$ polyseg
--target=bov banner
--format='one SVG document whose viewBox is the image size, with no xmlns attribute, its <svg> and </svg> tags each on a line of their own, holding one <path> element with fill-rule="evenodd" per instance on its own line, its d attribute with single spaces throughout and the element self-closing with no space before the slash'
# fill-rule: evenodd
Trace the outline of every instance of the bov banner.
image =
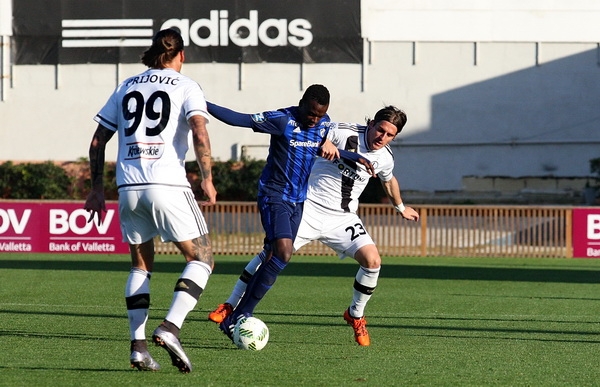
<svg viewBox="0 0 600 387">
<path fill-rule="evenodd" d="M 88 222 L 89 213 L 83 209 L 83 202 L 27 201 L 7 201 L 0 203 L 0 252 L 64 253 L 110 253 L 129 254 L 128 244 L 122 241 L 122 235 L 120 229 L 117 203 L 107 203 L 107 211 L 100 224 L 96 221 Z"/>
</svg>

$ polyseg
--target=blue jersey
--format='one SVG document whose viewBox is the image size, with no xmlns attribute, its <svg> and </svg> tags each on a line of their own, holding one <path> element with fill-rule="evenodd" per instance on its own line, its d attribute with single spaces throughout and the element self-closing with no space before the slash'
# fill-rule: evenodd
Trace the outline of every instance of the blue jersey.
<svg viewBox="0 0 600 387">
<path fill-rule="evenodd" d="M 303 202 L 306 198 L 308 179 L 320 146 L 327 136 L 330 127 L 329 123 L 330 119 L 328 115 L 324 116 L 314 128 L 304 128 L 295 120 L 299 115 L 298 106 L 294 106 L 252 115 L 252 129 L 256 132 L 271 134 L 269 152 L 266 165 L 259 180 L 258 189 L 259 196 L 279 197 L 284 201 L 296 203 Z"/>
</svg>

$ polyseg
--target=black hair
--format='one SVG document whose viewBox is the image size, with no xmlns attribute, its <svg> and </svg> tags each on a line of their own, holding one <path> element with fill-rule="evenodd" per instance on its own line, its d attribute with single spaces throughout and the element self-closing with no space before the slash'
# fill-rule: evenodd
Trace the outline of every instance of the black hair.
<svg viewBox="0 0 600 387">
<path fill-rule="evenodd" d="M 330 94 L 328 90 L 325 86 L 318 84 L 313 84 L 307 88 L 303 95 L 301 101 L 300 99 L 300 104 L 307 102 L 311 100 L 315 100 L 319 105 L 329 105 L 330 101 Z"/>
</svg>

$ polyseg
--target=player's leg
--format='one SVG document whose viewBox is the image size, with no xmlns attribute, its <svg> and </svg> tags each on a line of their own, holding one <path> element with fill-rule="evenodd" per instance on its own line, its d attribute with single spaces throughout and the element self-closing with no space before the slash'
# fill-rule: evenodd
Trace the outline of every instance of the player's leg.
<svg viewBox="0 0 600 387">
<path fill-rule="evenodd" d="M 356 214 L 350 213 L 332 213 L 327 216 L 329 220 L 329 225 L 321 231 L 320 241 L 329 247 L 335 250 L 341 258 L 348 257 L 354 258 L 360 265 L 353 284 L 353 299 L 349 309 L 349 315 L 358 319 L 363 316 L 366 305 L 377 285 L 378 278 L 381 264 L 381 259 L 377 248 L 372 239 L 364 227 L 361 220 Z"/>
<path fill-rule="evenodd" d="M 364 346 L 370 345 L 370 337 L 366 327 L 367 322 L 364 316 L 365 308 L 373 293 L 377 286 L 381 263 L 381 259 L 375 244 L 369 244 L 362 247 L 354 254 L 354 258 L 360 265 L 354 280 L 353 289 L 353 298 L 351 304 L 344 314 L 344 318 L 353 328 L 355 332 L 355 339 L 359 345 Z"/>
<path fill-rule="evenodd" d="M 248 263 L 237 281 L 231 294 L 225 303 L 220 304 L 215 310 L 209 313 L 209 320 L 220 323 L 228 316 L 232 313 L 239 303 L 245 292 L 249 282 L 261 264 L 267 261 L 271 256 L 270 252 L 265 248 Z M 303 211 L 301 221 L 293 246 L 293 252 L 297 251 L 303 246 L 308 243 L 319 238 L 319 230 L 316 226 L 323 223 L 323 217 L 316 213 L 307 211 L 307 206 L 310 202 L 306 202 Z"/>
<path fill-rule="evenodd" d="M 353 300 L 350 306 L 350 315 L 354 317 L 359 317 L 363 316 L 366 305 L 370 299 L 377 285 L 381 264 L 381 259 L 378 250 L 374 244 L 362 246 L 353 256 L 360 266 L 356 275 L 353 287 Z"/>
<path fill-rule="evenodd" d="M 211 275 L 214 264 L 210 240 L 206 223 L 191 191 L 159 191 L 151 190 L 148 196 L 149 201 L 153 203 L 154 215 L 160 235 L 166 241 L 173 241 L 185 258 L 186 264 L 175 285 L 171 304 L 164 320 L 154 332 L 153 337 L 154 342 L 164 348 L 171 355 L 172 364 L 184 373 L 190 372 L 192 368 L 191 363 L 184 351 L 179 340 L 179 334 L 187 315 L 196 305 Z M 194 239 L 188 239 L 190 235 Z"/>
<path fill-rule="evenodd" d="M 153 223 L 147 220 L 147 213 L 140 203 L 141 191 L 126 191 L 119 194 L 119 211 L 122 231 L 124 239 L 129 242 L 131 261 L 131 269 L 125 287 L 125 299 L 128 317 L 131 343 L 130 347 L 131 353 L 130 360 L 131 366 L 144 371 L 155 371 L 160 369 L 159 364 L 150 356 L 147 346 L 145 330 L 149 312 L 150 298 L 150 281 L 154 260 L 154 250 L 153 237 L 156 233 Z"/>
<path fill-rule="evenodd" d="M 244 294 L 251 279 L 262 263 L 266 262 L 271 257 L 271 253 L 267 251 L 266 247 L 259 254 L 255 255 L 251 261 L 247 264 L 235 285 L 228 299 L 209 314 L 208 319 L 219 324 L 228 316 L 232 313 L 239 303 Z M 298 251 L 300 248 L 314 240 L 318 240 L 320 236 L 320 229 L 324 219 L 327 219 L 321 213 L 316 210 L 311 210 L 317 206 L 307 201 L 304 205 L 300 224 L 293 245 L 293 252 Z"/>
<path fill-rule="evenodd" d="M 210 250 L 210 243 L 206 234 L 191 241 L 179 242 L 174 242 L 186 257 L 187 263 L 175 286 L 172 301 L 165 319 L 153 333 L 153 339 L 156 344 L 164 348 L 171 355 L 172 364 L 183 373 L 191 372 L 192 368 L 191 362 L 185 353 L 179 339 L 179 334 L 188 313 L 194 309 L 205 287 L 212 272 L 212 254 Z M 198 259 L 190 259 L 191 257 L 204 258 Z"/>
<path fill-rule="evenodd" d="M 279 275 L 291 258 L 293 251 L 293 240 L 296 235 L 302 216 L 303 205 L 280 202 L 270 202 L 268 198 L 259 198 L 259 206 L 261 214 L 261 220 L 266 232 L 266 241 L 272 241 L 271 245 L 273 253 L 270 259 L 260 266 L 248 284 L 246 291 L 234 312 L 220 324 L 220 329 L 230 337 L 234 323 L 240 316 L 252 315 L 257 305 L 271 288 Z"/>
<path fill-rule="evenodd" d="M 131 353 L 130 360 L 131 366 L 143 371 L 156 371 L 160 369 L 159 365 L 150 355 L 148 351 L 145 331 L 150 303 L 150 289 L 151 269 L 153 265 L 154 248 L 153 239 L 144 243 L 136 245 L 130 245 L 130 250 L 132 262 L 132 267 L 126 283 L 125 292 L 125 298 L 129 323 L 131 344 L 130 347 Z"/>
<path fill-rule="evenodd" d="M 353 257 L 360 265 L 353 283 L 353 297 L 350 305 L 343 314 L 344 319 L 354 330 L 355 339 L 359 345 L 366 346 L 370 345 L 370 337 L 366 327 L 366 321 L 364 317 L 364 311 L 367 303 L 376 287 L 380 269 L 381 261 L 378 251 L 372 239 L 364 227 L 360 218 L 355 213 L 338 213 L 332 212 L 327 217 L 329 224 L 326 229 L 321 230 L 322 234 L 319 240 L 336 251 L 340 257 Z"/>
<path fill-rule="evenodd" d="M 262 299 L 271 288 L 275 282 L 278 276 L 281 272 L 285 268 L 291 257 L 292 249 L 292 239 L 288 238 L 274 240 L 274 249 L 272 257 L 266 262 L 260 266 L 249 282 L 245 293 L 232 315 L 234 320 L 243 315 L 246 316 L 253 314 L 255 308 Z"/>
<path fill-rule="evenodd" d="M 218 305 L 216 309 L 209 313 L 208 319 L 216 323 L 220 323 L 228 316 L 232 313 L 239 303 L 245 292 L 248 284 L 250 280 L 262 263 L 266 261 L 268 253 L 264 248 L 262 251 L 253 257 L 243 270 L 227 300 L 223 303 Z"/>
<path fill-rule="evenodd" d="M 209 250 L 201 253 L 209 244 L 207 235 L 204 235 L 191 241 L 179 242 L 174 242 L 186 257 L 187 263 L 175 285 L 172 302 L 168 312 L 165 318 L 165 321 L 175 326 L 174 332 L 178 335 L 188 313 L 194 309 L 205 287 L 212 272 L 212 255 Z M 202 259 L 201 256 L 211 256 L 207 259 Z"/>
</svg>

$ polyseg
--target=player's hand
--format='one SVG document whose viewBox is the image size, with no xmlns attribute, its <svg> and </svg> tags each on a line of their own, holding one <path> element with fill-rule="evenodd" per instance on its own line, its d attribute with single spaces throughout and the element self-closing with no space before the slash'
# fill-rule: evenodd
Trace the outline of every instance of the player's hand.
<svg viewBox="0 0 600 387">
<path fill-rule="evenodd" d="M 107 211 L 105 202 L 105 198 L 104 194 L 103 189 L 99 189 L 95 190 L 93 188 L 88 195 L 85 202 L 84 207 L 85 210 L 90 213 L 90 218 L 89 216 L 87 223 L 92 222 L 97 214 L 97 224 L 101 225 L 103 218 L 103 212 L 106 213 Z"/>
<path fill-rule="evenodd" d="M 414 221 L 418 221 L 420 216 L 418 212 L 411 207 L 405 207 L 405 209 L 401 214 L 401 216 L 405 219 Z"/>
<path fill-rule="evenodd" d="M 323 144 L 322 144 L 320 149 L 319 156 L 320 156 L 330 161 L 335 159 L 339 159 L 340 158 L 340 154 L 338 149 L 337 148 L 330 140 L 326 139 Z"/>
<path fill-rule="evenodd" d="M 202 207 L 203 206 L 211 206 L 215 204 L 216 204 L 216 200 L 217 192 L 215 188 L 211 179 L 204 179 L 201 183 L 201 187 L 207 198 L 207 200 L 201 202 Z"/>
<path fill-rule="evenodd" d="M 363 157 L 359 157 L 357 162 L 364 166 L 366 170 L 371 176 L 372 177 L 376 177 L 376 174 L 373 166 L 371 162 L 367 159 Z"/>
</svg>

